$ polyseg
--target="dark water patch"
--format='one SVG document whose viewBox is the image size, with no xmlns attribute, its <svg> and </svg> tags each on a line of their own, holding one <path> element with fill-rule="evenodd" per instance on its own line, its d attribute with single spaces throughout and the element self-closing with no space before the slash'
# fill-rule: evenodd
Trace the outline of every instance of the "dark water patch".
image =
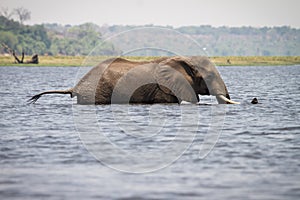
<svg viewBox="0 0 300 200">
<path fill-rule="evenodd" d="M 298 130 L 300 134 L 300 126 L 293 126 L 291 127 L 280 127 L 272 129 L 272 128 L 269 130 L 278 131 L 287 131 Z"/>
</svg>

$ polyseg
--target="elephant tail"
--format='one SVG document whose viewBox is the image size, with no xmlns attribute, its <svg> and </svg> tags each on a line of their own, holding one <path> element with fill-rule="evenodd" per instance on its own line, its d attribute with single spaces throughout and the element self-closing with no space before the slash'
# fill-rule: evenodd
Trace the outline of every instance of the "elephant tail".
<svg viewBox="0 0 300 200">
<path fill-rule="evenodd" d="M 73 92 L 73 88 L 65 90 L 55 90 L 43 92 L 36 95 L 35 95 L 27 101 L 29 105 L 30 104 L 34 104 L 42 95 L 49 94 L 70 94 L 70 95 L 72 99 L 74 95 Z"/>
</svg>

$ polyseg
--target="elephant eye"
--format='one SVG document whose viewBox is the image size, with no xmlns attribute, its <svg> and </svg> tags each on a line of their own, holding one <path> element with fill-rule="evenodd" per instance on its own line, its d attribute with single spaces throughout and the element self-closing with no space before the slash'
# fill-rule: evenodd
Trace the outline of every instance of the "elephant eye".
<svg viewBox="0 0 300 200">
<path fill-rule="evenodd" d="M 210 73 L 206 76 L 205 80 L 206 78 L 206 81 L 211 81 L 214 77 L 214 75 Z"/>
</svg>

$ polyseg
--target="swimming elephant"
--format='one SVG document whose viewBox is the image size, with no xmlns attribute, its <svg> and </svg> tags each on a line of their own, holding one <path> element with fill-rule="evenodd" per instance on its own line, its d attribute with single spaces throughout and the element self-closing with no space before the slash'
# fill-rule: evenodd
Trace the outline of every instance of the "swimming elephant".
<svg viewBox="0 0 300 200">
<path fill-rule="evenodd" d="M 226 87 L 218 71 L 212 62 L 206 57 L 200 56 L 185 57 L 179 56 L 175 57 L 165 57 L 149 61 L 141 62 L 131 61 L 121 58 L 112 58 L 104 61 L 90 70 L 77 84 L 75 87 L 65 90 L 61 90 L 47 91 L 36 95 L 29 99 L 30 103 L 35 103 L 42 95 L 55 93 L 64 94 L 69 94 L 73 97 L 77 97 L 77 104 L 97 104 L 128 103 L 180 103 L 183 101 L 194 103 L 200 102 L 198 94 L 203 95 L 212 95 L 216 96 L 218 103 L 239 104 L 231 100 Z"/>
</svg>

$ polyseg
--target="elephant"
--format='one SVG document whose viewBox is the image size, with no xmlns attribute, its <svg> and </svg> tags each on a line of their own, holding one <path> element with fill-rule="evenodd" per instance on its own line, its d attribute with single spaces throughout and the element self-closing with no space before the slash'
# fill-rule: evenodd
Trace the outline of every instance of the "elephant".
<svg viewBox="0 0 300 200">
<path fill-rule="evenodd" d="M 136 103 L 148 104 L 161 103 L 180 103 L 184 102 L 199 103 L 199 95 L 211 95 L 215 96 L 219 104 L 240 104 L 231 100 L 226 86 L 214 64 L 210 61 L 208 57 L 202 56 L 174 56 L 170 57 L 163 57 L 149 61 L 131 61 L 120 57 L 107 59 L 93 68 L 79 80 L 75 87 L 65 90 L 56 90 L 43 92 L 32 97 L 28 102 L 35 103 L 42 95 L 55 93 L 62 94 L 69 94 L 72 98 L 76 96 L 78 104 L 113 104 Z"/>
</svg>

